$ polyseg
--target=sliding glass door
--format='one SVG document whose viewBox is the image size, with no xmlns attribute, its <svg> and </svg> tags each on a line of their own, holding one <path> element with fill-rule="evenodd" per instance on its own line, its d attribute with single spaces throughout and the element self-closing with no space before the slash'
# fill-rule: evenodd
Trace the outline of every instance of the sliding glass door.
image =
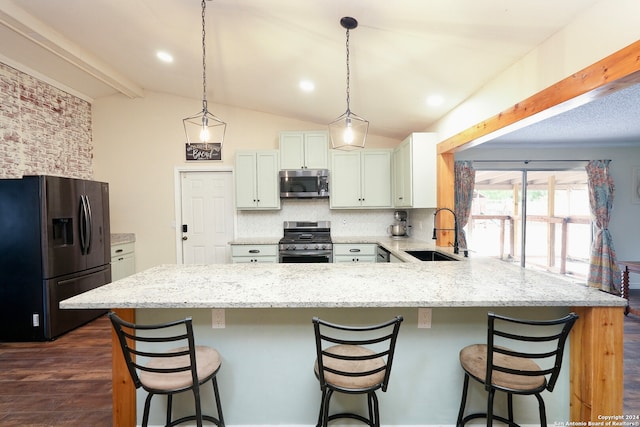
<svg viewBox="0 0 640 427">
<path fill-rule="evenodd" d="M 588 201 L 587 178 L 583 168 L 571 170 L 535 170 L 529 166 L 516 170 L 476 170 L 476 181 L 471 217 L 466 228 L 470 250 L 495 257 L 529 268 L 541 269 L 560 274 L 571 275 L 582 278 L 587 274 L 591 233 Z"/>
</svg>

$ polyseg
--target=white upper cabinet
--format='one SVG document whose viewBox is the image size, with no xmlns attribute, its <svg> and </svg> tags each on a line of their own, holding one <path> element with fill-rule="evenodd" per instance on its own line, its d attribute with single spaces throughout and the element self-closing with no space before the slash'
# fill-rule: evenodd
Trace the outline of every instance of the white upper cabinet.
<svg viewBox="0 0 640 427">
<path fill-rule="evenodd" d="M 328 163 L 329 148 L 328 139 L 328 133 L 323 131 L 286 131 L 280 133 L 280 139 L 279 143 L 280 153 L 280 165 L 281 169 L 328 169 Z"/>
<path fill-rule="evenodd" d="M 236 208 L 241 210 L 244 209 L 280 209 L 280 199 L 278 178 L 279 164 L 278 160 L 279 156 L 277 150 L 266 150 L 264 151 L 240 151 L 236 153 L 235 164 L 235 172 Z"/>
<path fill-rule="evenodd" d="M 437 134 L 423 132 L 421 133 L 413 133 L 394 149 L 393 156 L 393 206 L 405 208 L 435 208 L 437 203 L 436 192 L 437 181 L 436 164 L 436 156 Z"/>
<path fill-rule="evenodd" d="M 330 155 L 331 161 L 330 208 L 392 208 L 391 191 L 391 158 L 392 150 L 379 149 L 373 150 L 366 149 L 358 151 L 349 151 L 331 150 Z"/>
</svg>

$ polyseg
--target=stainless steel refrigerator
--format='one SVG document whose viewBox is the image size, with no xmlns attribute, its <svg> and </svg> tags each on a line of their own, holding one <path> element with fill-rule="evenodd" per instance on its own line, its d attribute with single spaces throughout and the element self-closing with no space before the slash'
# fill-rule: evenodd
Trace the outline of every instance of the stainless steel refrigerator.
<svg viewBox="0 0 640 427">
<path fill-rule="evenodd" d="M 0 341 L 34 341 L 51 340 L 103 314 L 105 310 L 61 310 L 58 305 L 60 301 L 111 282 L 110 253 L 109 188 L 107 183 L 50 176 L 26 176 L 20 179 L 0 179 Z"/>
</svg>

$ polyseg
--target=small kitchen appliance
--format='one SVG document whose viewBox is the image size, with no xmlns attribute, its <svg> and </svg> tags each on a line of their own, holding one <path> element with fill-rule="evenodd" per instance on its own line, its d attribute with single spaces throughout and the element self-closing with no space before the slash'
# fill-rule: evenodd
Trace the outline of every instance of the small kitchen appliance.
<svg viewBox="0 0 640 427">
<path fill-rule="evenodd" d="M 408 237 L 409 233 L 408 231 L 409 227 L 407 221 L 407 211 L 394 211 L 394 223 L 388 227 L 387 231 L 392 237 L 396 238 L 404 237 Z"/>
<path fill-rule="evenodd" d="M 330 221 L 284 221 L 284 236 L 279 242 L 279 263 L 328 263 L 332 262 L 333 247 L 330 232 Z"/>
<path fill-rule="evenodd" d="M 283 198 L 329 198 L 329 170 L 325 169 L 301 169 L 299 170 L 281 170 L 279 173 L 280 197 Z"/>
</svg>

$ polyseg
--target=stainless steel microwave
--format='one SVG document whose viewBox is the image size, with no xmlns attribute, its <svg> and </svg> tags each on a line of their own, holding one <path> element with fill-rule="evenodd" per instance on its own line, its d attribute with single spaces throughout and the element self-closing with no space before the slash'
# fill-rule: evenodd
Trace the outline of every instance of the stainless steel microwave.
<svg viewBox="0 0 640 427">
<path fill-rule="evenodd" d="M 282 170 L 279 172 L 280 188 L 280 198 L 322 198 L 329 197 L 329 170 L 325 169 L 301 169 L 297 170 Z"/>
</svg>

